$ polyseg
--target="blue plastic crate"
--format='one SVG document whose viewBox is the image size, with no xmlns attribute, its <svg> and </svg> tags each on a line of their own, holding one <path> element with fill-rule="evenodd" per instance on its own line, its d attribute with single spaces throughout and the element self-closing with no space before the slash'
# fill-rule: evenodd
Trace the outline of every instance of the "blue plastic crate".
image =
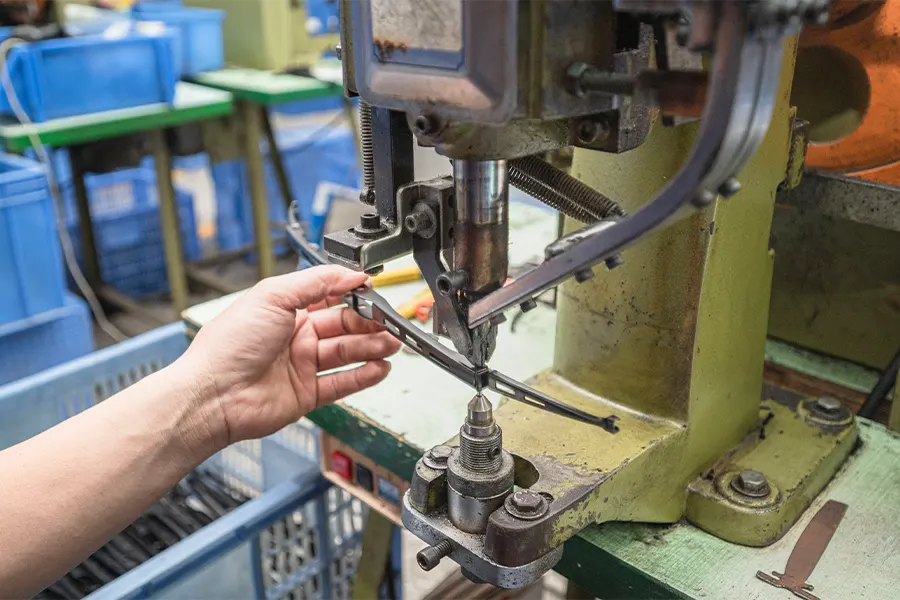
<svg viewBox="0 0 900 600">
<path fill-rule="evenodd" d="M 144 21 L 161 21 L 173 32 L 173 53 L 177 72 L 183 77 L 219 69 L 224 66 L 224 48 L 222 26 L 225 16 L 225 11 L 181 6 L 169 3 L 142 3 L 134 6 L 132 10 L 133 19 Z"/>
<path fill-rule="evenodd" d="M 328 182 L 358 188 L 361 173 L 351 132 L 345 127 L 336 127 L 323 132 L 320 124 L 277 131 L 276 138 L 282 156 L 294 199 L 298 203 L 301 220 L 308 223 L 312 218 L 312 204 L 319 182 Z M 230 249 L 251 243 L 253 239 L 253 223 L 244 164 L 241 159 L 212 165 L 212 174 L 215 185 L 217 209 L 217 241 L 221 249 Z M 270 220 L 273 224 L 287 222 L 287 211 L 271 163 L 267 159 L 266 170 L 267 192 Z M 268 155 L 267 145 L 263 144 L 262 151 Z M 275 251 L 285 252 L 287 248 L 282 246 Z"/>
<path fill-rule="evenodd" d="M 19 44 L 10 50 L 7 61 L 11 80 L 24 109 L 32 121 L 41 122 L 53 119 L 156 103 L 171 103 L 174 98 L 177 77 L 172 57 L 173 36 L 168 33 L 155 36 L 130 34 L 118 39 L 107 39 L 99 35 L 94 35 Z M 0 113 L 13 114 L 10 102 L 5 93 L 0 95 Z"/>
<path fill-rule="evenodd" d="M 168 291 L 168 282 L 154 173 L 143 169 L 129 169 L 86 178 L 92 211 L 94 236 L 103 279 L 109 285 L 134 298 L 140 298 Z M 201 251 L 193 205 L 193 195 L 176 187 L 176 197 L 179 213 L 184 258 L 189 261 L 199 259 Z M 68 227 L 77 257 L 81 262 L 81 245 L 77 214 L 71 213 L 68 220 Z M 71 199 L 66 204 L 71 204 L 72 193 L 69 189 L 64 195 Z"/>
<path fill-rule="evenodd" d="M 78 297 L 66 293 L 63 306 L 24 319 L 0 325 L 0 386 L 9 383 L 90 353 L 93 349 L 91 318 L 87 305 Z M 0 423 L 1 431 L 5 423 Z"/>
<path fill-rule="evenodd" d="M 312 36 L 328 35 L 338 33 L 340 28 L 339 9 L 339 2 L 335 0 L 307 0 L 305 4 L 307 21 L 306 26 L 307 32 Z"/>
<path fill-rule="evenodd" d="M 55 212 L 44 172 L 39 164 L 25 158 L 0 154 L 0 291 L 0 324 L 18 320 L 63 306 L 65 288 Z"/>
<path fill-rule="evenodd" d="M 356 567 L 365 512 L 361 504 L 338 488 L 331 487 L 319 474 L 315 428 L 303 420 L 268 438 L 235 444 L 201 465 L 254 499 L 90 595 L 91 600 L 138 598 L 240 598 L 277 599 L 295 597 L 328 599 L 349 597 L 350 580 Z M 0 389 L 0 450 L 35 435 L 84 410 L 176 360 L 187 347 L 182 324 L 172 324 Z"/>
</svg>

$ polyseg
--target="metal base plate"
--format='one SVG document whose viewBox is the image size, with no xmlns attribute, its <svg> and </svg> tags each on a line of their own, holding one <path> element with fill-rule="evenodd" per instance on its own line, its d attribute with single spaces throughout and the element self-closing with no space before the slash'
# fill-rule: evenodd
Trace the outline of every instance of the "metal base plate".
<svg viewBox="0 0 900 600">
<path fill-rule="evenodd" d="M 456 529 L 449 520 L 445 509 L 426 515 L 415 510 L 409 503 L 409 491 L 403 497 L 402 518 L 404 526 L 415 535 L 427 543 L 434 545 L 443 540 L 448 540 L 454 549 L 448 556 L 472 575 L 485 582 L 501 588 L 516 589 L 529 585 L 553 568 L 562 557 L 563 546 L 559 546 L 536 560 L 521 566 L 509 567 L 497 564 L 484 554 L 484 535 L 469 534 Z"/>
</svg>

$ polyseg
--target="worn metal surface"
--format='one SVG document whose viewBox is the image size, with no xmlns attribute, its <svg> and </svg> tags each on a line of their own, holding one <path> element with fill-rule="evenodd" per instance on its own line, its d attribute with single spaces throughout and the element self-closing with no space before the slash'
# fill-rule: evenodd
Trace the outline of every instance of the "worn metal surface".
<svg viewBox="0 0 900 600">
<path fill-rule="evenodd" d="M 778 205 L 786 208 L 809 211 L 824 216 L 896 231 L 900 231 L 900 187 L 870 182 L 854 177 L 820 171 L 812 171 L 804 174 L 802 182 L 793 189 L 780 192 L 777 197 Z"/>
<path fill-rule="evenodd" d="M 789 558 L 783 573 L 774 571 L 770 574 L 760 571 L 756 572 L 758 578 L 774 586 L 790 590 L 797 596 L 809 600 L 820 600 L 810 592 L 815 588 L 807 581 L 820 560 L 844 516 L 848 505 L 831 500 L 822 507 L 803 532 Z"/>
<path fill-rule="evenodd" d="M 784 405 L 770 399 L 762 405 L 758 428 L 751 431 L 738 447 L 692 481 L 688 488 L 685 517 L 695 525 L 725 540 L 748 546 L 767 546 L 782 537 L 839 468 L 853 448 L 857 438 L 857 429 L 849 412 L 833 421 L 821 417 L 805 403 Z M 760 496 L 748 496 L 735 490 L 732 484 L 735 474 L 745 469 L 751 469 L 763 473 L 768 481 L 767 493 Z"/>
<path fill-rule="evenodd" d="M 775 255 L 769 323 L 769 335 L 796 345 L 882 370 L 900 346 L 900 232 L 821 215 L 812 210 L 795 210 L 778 206 L 773 220 L 771 242 Z"/>
<path fill-rule="evenodd" d="M 513 566 L 505 566 L 498 563 L 485 554 L 482 544 L 483 536 L 466 533 L 459 530 L 451 523 L 445 511 L 439 511 L 425 518 L 408 504 L 408 494 L 404 498 L 403 525 L 419 538 L 433 545 L 448 541 L 453 547 L 452 551 L 447 555 L 467 571 L 484 581 L 498 587 L 515 589 L 523 587 L 537 580 L 562 558 L 562 546 L 528 564 Z"/>
</svg>

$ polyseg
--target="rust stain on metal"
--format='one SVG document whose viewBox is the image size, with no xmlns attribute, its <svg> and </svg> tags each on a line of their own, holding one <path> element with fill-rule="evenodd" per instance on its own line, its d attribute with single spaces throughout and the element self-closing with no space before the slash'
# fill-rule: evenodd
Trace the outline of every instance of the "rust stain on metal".
<svg viewBox="0 0 900 600">
<path fill-rule="evenodd" d="M 390 59 L 393 55 L 398 50 L 404 54 L 407 52 L 408 48 L 407 44 L 402 42 L 397 42 L 385 39 L 375 38 L 373 43 L 377 57 L 381 62 Z"/>
<path fill-rule="evenodd" d="M 789 590 L 797 596 L 806 600 L 819 600 L 819 598 L 811 593 L 814 588 L 807 581 L 827 548 L 848 507 L 846 504 L 830 500 L 821 508 L 802 533 L 789 557 L 784 573 L 773 571 L 771 575 L 758 570 L 756 577 L 776 587 Z"/>
</svg>

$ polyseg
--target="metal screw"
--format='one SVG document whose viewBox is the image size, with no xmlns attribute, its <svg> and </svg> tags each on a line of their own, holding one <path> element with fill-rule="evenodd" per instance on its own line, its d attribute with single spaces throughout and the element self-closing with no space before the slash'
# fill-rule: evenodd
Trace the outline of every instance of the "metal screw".
<svg viewBox="0 0 900 600">
<path fill-rule="evenodd" d="M 339 44 L 335 46 L 335 53 L 338 59 L 338 60 L 342 60 L 343 56 L 342 55 L 342 46 Z"/>
<path fill-rule="evenodd" d="M 456 270 L 443 273 L 437 277 L 435 281 L 438 291 L 441 296 L 448 297 L 452 296 L 465 287 L 468 277 L 465 271 L 461 270 Z"/>
<path fill-rule="evenodd" d="M 566 87 L 570 93 L 578 97 L 583 97 L 587 94 L 582 84 L 582 79 L 585 73 L 591 69 L 590 65 L 583 62 L 574 62 L 567 70 Z"/>
<path fill-rule="evenodd" d="M 430 457 L 436 464 L 446 464 L 450 457 L 453 449 L 449 446 L 443 445 L 439 445 L 432 448 L 429 452 Z"/>
<path fill-rule="evenodd" d="M 733 479 L 731 484 L 734 489 L 740 493 L 746 496 L 758 498 L 768 496 L 770 489 L 769 484 L 766 478 L 761 472 L 755 470 L 747 469 L 742 471 Z"/>
<path fill-rule="evenodd" d="M 693 198 L 692 202 L 697 208 L 702 208 L 710 204 L 715 201 L 716 195 L 708 190 L 704 190 L 698 194 Z"/>
<path fill-rule="evenodd" d="M 577 283 L 583 283 L 593 278 L 594 274 L 593 270 L 589 268 L 582 270 L 575 273 L 574 277 Z"/>
<path fill-rule="evenodd" d="M 437 123 L 435 119 L 427 115 L 421 114 L 416 117 L 414 121 L 414 126 L 418 133 L 425 135 L 433 134 L 437 128 Z"/>
<path fill-rule="evenodd" d="M 577 129 L 577 137 L 579 142 L 583 144 L 592 144 L 608 137 L 609 131 L 609 126 L 605 121 L 585 119 L 579 122 Z"/>
<path fill-rule="evenodd" d="M 523 313 L 531 311 L 537 307 L 537 303 L 535 299 L 532 298 L 520 304 L 520 308 Z"/>
<path fill-rule="evenodd" d="M 407 231 L 413 234 L 429 229 L 432 225 L 430 218 L 425 212 L 413 212 L 405 217 L 404 221 L 404 225 Z"/>
<path fill-rule="evenodd" d="M 432 546 L 426 548 L 417 553 L 416 559 L 419 566 L 425 571 L 429 571 L 435 568 L 440 563 L 441 559 L 447 556 L 452 552 L 453 548 L 449 541 L 444 540 Z"/>
<path fill-rule="evenodd" d="M 548 504 L 545 498 L 540 494 L 527 490 L 519 490 L 508 496 L 505 502 L 505 507 L 508 513 L 517 518 L 528 520 L 536 519 L 544 515 L 548 509 Z"/>
</svg>

